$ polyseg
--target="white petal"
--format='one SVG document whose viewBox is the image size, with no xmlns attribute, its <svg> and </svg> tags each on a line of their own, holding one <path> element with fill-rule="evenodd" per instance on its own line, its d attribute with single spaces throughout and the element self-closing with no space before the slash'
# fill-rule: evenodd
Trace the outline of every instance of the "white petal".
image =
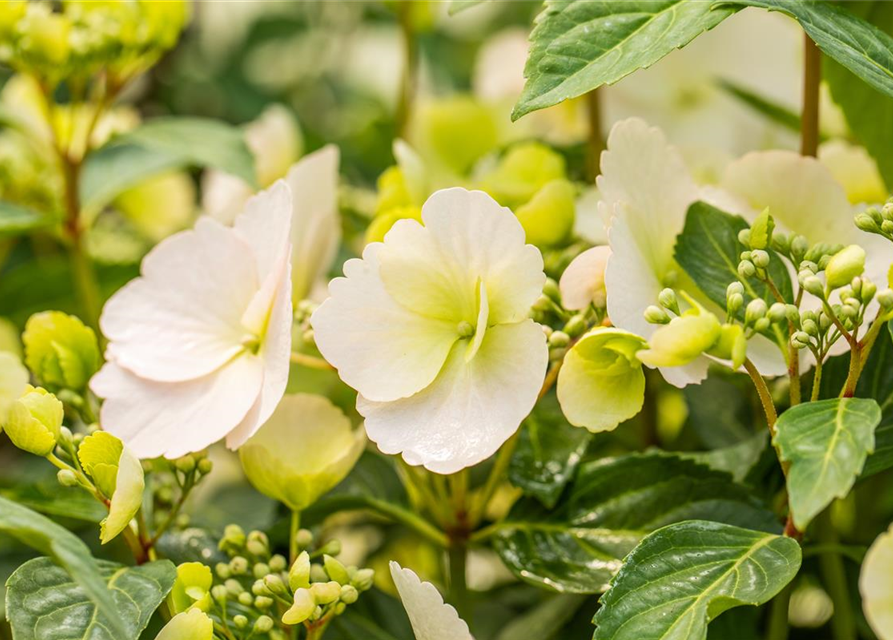
<svg viewBox="0 0 893 640">
<path fill-rule="evenodd" d="M 579 255 L 570 263 L 561 276 L 559 283 L 563 307 L 573 310 L 581 310 L 587 308 L 596 301 L 596 296 L 605 297 L 605 271 L 608 260 L 611 254 L 611 249 L 607 246 L 598 246 L 585 251 Z"/>
<path fill-rule="evenodd" d="M 286 259 L 281 262 L 282 268 L 259 355 L 263 363 L 263 383 L 257 400 L 241 422 L 227 434 L 226 443 L 230 449 L 237 449 L 253 435 L 270 417 L 282 398 L 288 383 L 291 353 L 293 312 L 290 281 L 290 267 Z"/>
<path fill-rule="evenodd" d="M 423 160 L 415 150 L 402 139 L 396 139 L 393 145 L 393 154 L 402 173 L 413 205 L 421 206 L 431 191 L 430 179 Z"/>
<path fill-rule="evenodd" d="M 678 388 L 682 388 L 691 384 L 698 384 L 707 378 L 710 359 L 706 357 L 702 356 L 688 364 L 680 367 L 665 367 L 659 368 L 662 377 L 670 384 Z"/>
<path fill-rule="evenodd" d="M 260 285 L 251 248 L 227 228 L 207 217 L 198 221 L 194 230 L 178 233 L 157 245 L 142 262 L 142 276 L 124 286 L 105 305 L 100 322 L 103 333 L 111 341 L 107 355 L 121 366 L 144 378 L 160 381 L 191 380 L 214 371 L 242 350 L 241 341 L 245 331 L 241 324 L 242 315 Z"/>
<path fill-rule="evenodd" d="M 385 289 L 379 275 L 379 253 L 384 245 L 373 242 L 364 249 L 363 258 L 350 260 L 344 265 L 345 278 L 335 278 L 329 285 L 330 297 L 314 313 L 311 319 L 316 344 L 323 356 L 336 367 L 342 380 L 369 399 L 386 401 L 409 396 L 428 386 L 438 373 L 458 336 L 456 325 L 414 314 L 394 301 Z"/>
<path fill-rule="evenodd" d="M 852 221 L 852 213 L 844 188 L 835 181 L 829 170 L 814 158 L 802 156 L 790 151 L 774 150 L 750 153 L 729 165 L 721 182 L 722 188 L 746 201 L 754 209 L 751 218 L 768 206 L 778 228 L 806 236 L 812 242 L 847 243 L 847 238 L 852 238 L 856 229 Z"/>
<path fill-rule="evenodd" d="M 626 217 L 641 246 L 647 247 L 646 256 L 648 263 L 661 270 L 669 268 L 673 261 L 673 253 L 676 237 L 683 227 L 688 207 L 698 198 L 698 191 L 679 152 L 669 144 L 662 132 L 639 119 L 634 118 L 616 123 L 609 134 L 606 151 L 602 154 L 601 165 L 602 175 L 598 177 L 597 182 L 603 201 L 609 205 L 621 203 L 624 207 L 614 209 L 614 215 Z"/>
<path fill-rule="evenodd" d="M 169 457 L 174 458 L 203 449 L 221 439 L 241 421 L 257 399 L 263 382 L 263 362 L 256 356 L 246 353 L 234 359 L 218 371 L 192 381 L 172 383 L 156 382 L 141 379 L 112 362 L 107 362 L 91 381 L 91 390 L 105 400 L 101 409 L 102 428 L 122 440 L 139 458 Z"/>
<path fill-rule="evenodd" d="M 603 211 L 607 211 L 607 207 L 600 207 L 601 195 L 597 188 L 591 187 L 584 190 L 575 203 L 574 233 L 590 243 L 598 245 L 606 244 L 608 239 L 607 229 L 610 225 L 610 216 L 603 216 Z"/>
<path fill-rule="evenodd" d="M 510 210 L 501 206 L 486 193 L 458 188 L 440 190 L 430 197 L 423 207 L 422 216 L 425 225 L 444 254 L 453 256 L 456 261 L 485 282 L 490 301 L 490 323 L 517 322 L 527 318 L 531 307 L 541 293 L 545 280 L 542 255 L 534 246 L 525 244 L 524 229 Z"/>
<path fill-rule="evenodd" d="M 284 181 L 277 181 L 270 188 L 251 197 L 246 203 L 242 214 L 237 217 L 233 229 L 252 249 L 257 265 L 258 282 L 263 283 L 277 268 L 282 255 L 290 252 L 290 233 L 292 221 L 292 191 Z"/>
<path fill-rule="evenodd" d="M 359 396 L 356 409 L 366 418 L 367 435 L 386 454 L 401 454 L 410 465 L 423 465 L 435 473 L 449 474 L 478 463 L 492 455 L 516 430 L 535 404 L 548 365 L 548 350 L 542 329 L 530 319 L 517 324 L 496 326 L 488 329 L 479 351 L 470 362 L 465 363 L 463 343 L 459 343 L 454 349 L 436 380 L 428 387 L 411 397 L 391 402 L 374 402 Z"/>
<path fill-rule="evenodd" d="M 339 149 L 333 145 L 329 145 L 303 158 L 288 171 L 285 181 L 291 189 L 294 198 L 291 230 L 293 295 L 294 300 L 306 298 L 310 293 L 314 283 L 326 276 L 336 256 L 341 239 L 341 227 L 338 207 Z"/>
<path fill-rule="evenodd" d="M 398 563 L 392 561 L 389 565 L 391 574 L 403 604 L 411 623 L 416 640 L 473 640 L 467 625 L 452 606 L 445 604 L 441 595 L 431 583 L 421 581 L 412 570 L 402 568 Z"/>
<path fill-rule="evenodd" d="M 877 538 L 868 550 L 863 563 L 859 582 L 859 586 L 863 602 L 863 609 L 869 624 L 880 640 L 893 640 L 893 570 L 893 526 Z"/>
<path fill-rule="evenodd" d="M 245 203 L 252 194 L 252 189 L 250 185 L 240 178 L 217 170 L 208 170 L 203 176 L 201 181 L 202 195 L 202 209 L 209 216 L 225 225 L 231 225 L 242 210 Z"/>
</svg>

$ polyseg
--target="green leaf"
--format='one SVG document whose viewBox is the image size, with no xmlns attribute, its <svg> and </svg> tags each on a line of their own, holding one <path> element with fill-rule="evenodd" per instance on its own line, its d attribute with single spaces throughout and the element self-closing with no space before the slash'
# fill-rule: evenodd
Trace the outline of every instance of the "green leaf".
<svg viewBox="0 0 893 640">
<path fill-rule="evenodd" d="M 688 424 L 707 449 L 727 448 L 740 443 L 752 436 L 754 421 L 753 405 L 748 401 L 747 391 L 735 383 L 734 379 L 717 375 L 710 375 L 702 384 L 686 386 L 683 391 L 688 409 Z"/>
<path fill-rule="evenodd" d="M 83 491 L 81 487 L 71 488 L 61 487 L 54 477 L 52 482 L 37 484 L 20 484 L 0 490 L 0 495 L 30 509 L 46 515 L 85 521 L 97 524 L 108 515 L 107 509 L 92 496 Z"/>
<path fill-rule="evenodd" d="M 407 494 L 394 466 L 393 460 L 375 452 L 367 450 L 362 455 L 360 459 L 348 477 L 304 512 L 308 518 L 321 517 L 345 509 L 361 509 L 376 501 L 402 506 L 409 506 Z"/>
<path fill-rule="evenodd" d="M 844 66 L 832 60 L 824 60 L 822 67 L 824 77 L 828 84 L 833 99 L 843 111 L 852 134 L 875 160 L 888 190 L 893 190 L 893 155 L 889 152 L 893 145 L 893 98 L 880 95 Z M 893 2 L 875 2 L 861 3 L 847 2 L 847 8 L 854 12 L 857 8 L 863 18 L 888 33 L 893 32 Z"/>
<path fill-rule="evenodd" d="M 516 640 L 520 638 L 550 638 L 555 637 L 556 630 L 560 629 L 583 605 L 587 599 L 584 595 L 561 594 L 549 597 L 513 619 L 510 623 L 504 626 L 495 640 Z"/>
<path fill-rule="evenodd" d="M 531 48 L 525 71 L 527 82 L 511 117 L 516 120 L 526 114 L 584 94 L 605 84 L 612 84 L 640 68 L 647 68 L 674 50 L 683 47 L 700 34 L 712 28 L 733 13 L 732 9 L 712 10 L 710 3 L 697 0 L 547 0 L 544 11 L 537 17 L 536 25 L 531 34 Z"/>
<path fill-rule="evenodd" d="M 55 221 L 50 216 L 26 208 L 10 202 L 0 201 L 0 238 L 11 235 L 18 235 L 49 226 Z"/>
<path fill-rule="evenodd" d="M 848 69 L 878 91 L 893 98 L 893 38 L 878 28 L 848 11 L 828 2 L 807 0 L 794 1 L 788 0 L 721 0 L 714 3 L 712 7 L 758 7 L 773 11 L 780 11 L 794 17 L 822 52 Z"/>
<path fill-rule="evenodd" d="M 736 482 L 743 483 L 751 469 L 757 464 L 768 443 L 768 432 L 764 430 L 754 434 L 737 444 L 705 452 L 687 453 L 678 454 L 683 457 L 688 458 L 717 470 L 729 473 Z"/>
<path fill-rule="evenodd" d="M 749 227 L 744 219 L 724 212 L 704 202 L 695 202 L 688 210 L 683 232 L 678 236 L 675 251 L 675 259 L 705 295 L 723 309 L 726 305 L 726 290 L 729 283 L 738 280 L 737 269 L 740 253 L 747 248 L 737 240 L 738 232 Z M 792 301 L 792 286 L 786 265 L 778 255 L 770 251 L 769 275 L 785 300 Z M 745 305 L 757 297 L 761 297 L 770 305 L 776 301 L 767 285 L 755 278 L 749 278 L 745 284 Z"/>
<path fill-rule="evenodd" d="M 801 563 L 801 551 L 798 543 L 792 539 L 713 522 L 691 521 L 668 526 L 648 536 L 630 554 L 601 601 L 602 606 L 594 618 L 597 628 L 593 640 L 705 640 L 708 622 L 727 610 L 742 605 L 759 605 L 768 601 L 796 576 Z"/>
<path fill-rule="evenodd" d="M 9 620 L 16 640 L 42 640 L 59 637 L 60 630 L 64 630 L 64 640 L 118 640 L 138 638 L 147 625 L 152 615 L 171 589 L 176 578 L 176 567 L 168 560 L 149 563 L 138 567 L 128 567 L 112 562 L 98 561 L 100 573 L 105 580 L 117 606 L 118 614 L 113 621 L 103 612 L 96 612 L 96 605 L 84 591 L 67 573 L 48 558 L 38 558 L 25 563 L 14 572 L 7 584 L 7 608 Z"/>
<path fill-rule="evenodd" d="M 570 425 L 564 417 L 554 395 L 550 394 L 539 403 L 525 421 L 520 433 L 517 447 L 509 467 L 509 481 L 527 494 L 534 496 L 549 508 L 554 507 L 564 488 L 573 476 L 592 438 L 592 433 L 585 429 Z"/>
<path fill-rule="evenodd" d="M 27 545 L 48 556 L 67 572 L 78 585 L 84 594 L 97 608 L 99 613 L 109 621 L 109 625 L 117 637 L 122 638 L 128 637 L 126 628 L 120 619 L 120 614 L 115 600 L 107 587 L 96 560 L 92 557 L 88 548 L 82 541 L 67 530 L 43 516 L 0 496 L 0 532 L 5 532 Z"/>
<path fill-rule="evenodd" d="M 214 120 L 191 117 L 164 117 L 151 120 L 134 130 L 116 137 L 112 141 L 88 156 L 84 166 L 80 184 L 82 206 L 87 210 L 102 207 L 123 191 L 165 171 L 186 166 L 212 167 L 240 178 L 256 187 L 256 177 L 253 157 L 246 143 L 241 129 Z"/>
<path fill-rule="evenodd" d="M 671 523 L 694 518 L 707 519 L 769 531 L 781 530 L 774 515 L 726 474 L 673 455 L 647 453 L 600 460 L 582 465 L 576 478 L 554 510 L 547 510 L 535 499 L 520 500 L 513 508 L 506 520 L 496 526 L 494 546 L 508 567 L 523 581 L 562 592 L 596 593 L 604 590 L 613 574 L 620 568 L 622 558 L 649 532 Z"/>
<path fill-rule="evenodd" d="M 448 13 L 451 16 L 455 15 L 479 4 L 481 4 L 488 0 L 451 0 Z"/>
<path fill-rule="evenodd" d="M 784 412 L 776 424 L 775 444 L 783 461 L 790 463 L 787 482 L 790 506 L 794 523 L 802 532 L 812 519 L 836 498 L 841 498 L 847 495 L 863 467 L 868 454 L 874 450 L 875 439 L 874 432 L 881 419 L 880 407 L 874 399 L 836 398 L 797 405 Z"/>
</svg>

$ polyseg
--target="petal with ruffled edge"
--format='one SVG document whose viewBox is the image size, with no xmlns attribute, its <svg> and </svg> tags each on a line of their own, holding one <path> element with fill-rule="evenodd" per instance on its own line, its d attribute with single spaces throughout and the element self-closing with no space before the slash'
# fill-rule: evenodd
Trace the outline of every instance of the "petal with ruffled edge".
<svg viewBox="0 0 893 640">
<path fill-rule="evenodd" d="M 435 192 L 424 205 L 422 212 L 424 227 L 413 221 L 398 221 L 385 238 L 385 248 L 382 252 L 382 278 L 388 291 L 400 303 L 427 315 L 455 320 L 458 307 L 459 319 L 474 323 L 477 313 L 476 299 L 478 280 L 485 282 L 490 304 L 489 325 L 522 321 L 527 317 L 531 306 L 540 295 L 545 281 L 542 256 L 534 246 L 525 244 L 524 229 L 509 209 L 501 206 L 485 192 L 452 188 Z"/>
<path fill-rule="evenodd" d="M 663 133 L 657 127 L 649 127 L 642 119 L 633 118 L 616 123 L 612 128 L 601 159 L 601 174 L 596 181 L 602 196 L 602 204 L 610 208 L 619 203 L 623 208 L 613 208 L 613 216 L 626 218 L 639 244 L 643 247 L 646 264 L 659 271 L 669 268 L 672 263 L 676 236 L 681 232 L 689 206 L 698 198 L 698 190 L 679 152 L 668 143 Z"/>
<path fill-rule="evenodd" d="M 576 257 L 568 266 L 562 274 L 559 282 L 562 304 L 566 309 L 577 310 L 587 309 L 592 303 L 604 304 L 605 298 L 605 271 L 608 260 L 611 254 L 611 249 L 607 246 L 598 246 L 587 250 Z"/>
<path fill-rule="evenodd" d="M 100 322 L 103 333 L 110 341 L 107 357 L 138 376 L 157 381 L 185 381 L 203 376 L 217 369 L 242 350 L 241 341 L 245 332 L 241 324 L 242 315 L 258 288 L 259 282 L 251 248 L 229 229 L 208 218 L 198 220 L 194 230 L 181 232 L 160 243 L 142 261 L 142 276 L 122 287 L 105 305 Z"/>
<path fill-rule="evenodd" d="M 411 570 L 403 568 L 392 560 L 389 564 L 391 575 L 411 623 L 416 640 L 473 640 L 467 624 L 459 617 L 457 611 L 452 606 L 445 604 L 442 597 L 433 584 L 421 581 L 417 574 Z"/>
<path fill-rule="evenodd" d="M 303 158 L 290 169 L 285 179 L 294 196 L 291 235 L 292 247 L 293 299 L 298 301 L 309 296 L 315 283 L 326 276 L 336 256 L 341 239 L 341 227 L 338 208 L 339 150 L 335 145 L 329 145 Z"/>
<path fill-rule="evenodd" d="M 101 408 L 101 423 L 106 431 L 119 438 L 141 459 L 163 456 L 173 458 L 204 449 L 222 438 L 242 421 L 260 394 L 264 376 L 262 359 L 249 353 L 243 353 L 215 372 L 195 380 L 175 383 L 155 382 L 142 379 L 130 373 L 113 362 L 107 362 L 91 380 L 90 386 L 94 393 L 105 400 Z"/>
<path fill-rule="evenodd" d="M 408 464 L 424 466 L 435 473 L 449 474 L 478 463 L 492 455 L 516 430 L 535 404 L 548 365 L 548 350 L 542 329 L 530 319 L 517 324 L 501 325 L 488 329 L 478 352 L 470 362 L 466 362 L 464 344 L 457 344 L 437 378 L 430 386 L 409 398 L 388 402 L 374 402 L 360 396 L 357 401 L 357 409 L 366 419 L 367 436 L 386 454 L 401 454 Z"/>
<path fill-rule="evenodd" d="M 371 400 L 388 401 L 409 396 L 428 386 L 437 375 L 458 336 L 456 324 L 414 314 L 393 300 L 384 287 L 379 274 L 379 254 L 384 244 L 372 243 L 364 250 L 362 259 L 348 260 L 344 266 L 345 277 L 334 279 L 329 286 L 330 297 L 315 311 L 311 319 L 316 344 L 325 359 L 336 367 L 343 381 Z"/>
<path fill-rule="evenodd" d="M 105 544 L 112 540 L 127 527 L 141 506 L 145 482 L 143 470 L 138 458 L 125 446 L 118 461 L 118 468 L 116 476 L 115 490 L 110 500 L 108 517 L 101 524 L 101 543 Z"/>
<path fill-rule="evenodd" d="M 870 547 L 864 559 L 859 582 L 859 586 L 865 615 L 872 629 L 881 640 L 893 640 L 893 582 L 890 577 L 893 573 L 893 525 L 887 531 L 879 536 Z"/>
</svg>

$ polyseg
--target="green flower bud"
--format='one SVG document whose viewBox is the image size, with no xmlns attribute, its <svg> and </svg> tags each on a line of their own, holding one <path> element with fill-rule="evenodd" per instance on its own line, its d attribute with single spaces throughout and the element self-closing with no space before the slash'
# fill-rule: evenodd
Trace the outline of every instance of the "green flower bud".
<svg viewBox="0 0 893 640">
<path fill-rule="evenodd" d="M 169 596 L 169 607 L 174 614 L 186 611 L 192 608 L 197 608 L 207 612 L 211 607 L 211 600 L 212 574 L 210 568 L 198 562 L 181 563 L 177 568 L 177 577 Z"/>
<path fill-rule="evenodd" d="M 791 253 L 795 263 L 799 262 L 805 255 L 809 249 L 809 244 L 807 239 L 801 235 L 795 235 L 791 241 Z"/>
<path fill-rule="evenodd" d="M 775 302 L 777 303 L 772 304 L 768 311 L 768 318 L 773 323 L 780 323 L 786 321 L 787 317 L 787 307 L 785 303 Z"/>
<path fill-rule="evenodd" d="M 560 304 L 561 300 L 561 295 L 558 283 L 553 278 L 547 278 L 543 290 L 543 294 L 556 303 Z"/>
<path fill-rule="evenodd" d="M 196 466 L 196 462 L 193 456 L 191 454 L 180 458 L 175 461 L 174 464 L 177 470 L 184 474 L 190 473 L 194 470 Z"/>
<path fill-rule="evenodd" d="M 343 564 L 333 557 L 327 554 L 323 556 L 324 562 L 324 567 L 329 578 L 343 585 L 349 583 L 350 581 L 347 571 Z"/>
<path fill-rule="evenodd" d="M 879 213 L 880 217 L 887 220 L 893 220 L 893 203 L 888 202 L 883 205 Z M 874 207 L 872 211 L 877 211 Z"/>
<path fill-rule="evenodd" d="M 358 570 L 351 581 L 351 585 L 361 592 L 368 590 L 372 587 L 375 570 L 366 568 Z"/>
<path fill-rule="evenodd" d="M 256 563 L 253 568 L 252 573 L 255 579 L 261 579 L 270 574 L 271 570 L 268 564 L 262 563 Z"/>
<path fill-rule="evenodd" d="M 643 363 L 653 367 L 670 366 L 684 366 L 715 345 L 721 334 L 721 326 L 715 315 L 697 308 L 693 308 L 681 316 L 675 318 L 668 324 L 656 330 L 649 341 L 649 348 L 637 352 L 636 357 Z"/>
<path fill-rule="evenodd" d="M 287 567 L 287 560 L 283 555 L 279 554 L 274 554 L 271 558 L 268 564 L 271 571 L 278 573 L 285 571 Z"/>
<path fill-rule="evenodd" d="M 258 579 L 252 584 L 251 591 L 255 596 L 270 596 L 274 594 L 270 591 L 267 587 L 263 579 Z"/>
<path fill-rule="evenodd" d="M 249 568 L 249 564 L 247 559 L 241 556 L 236 556 L 230 560 L 230 570 L 233 575 L 238 576 L 247 574 Z"/>
<path fill-rule="evenodd" d="M 644 317 L 646 321 L 652 324 L 668 324 L 671 320 L 670 316 L 661 308 L 654 305 L 649 305 L 644 312 Z"/>
<path fill-rule="evenodd" d="M 863 283 L 860 297 L 860 301 L 864 304 L 868 304 L 875 296 L 877 292 L 877 286 L 870 281 L 865 280 Z"/>
<path fill-rule="evenodd" d="M 768 310 L 766 302 L 761 298 L 757 298 L 748 303 L 745 312 L 745 324 L 752 324 L 765 316 Z"/>
<path fill-rule="evenodd" d="M 270 574 L 263 577 L 264 584 L 271 593 L 276 594 L 283 594 L 287 592 L 287 589 L 285 584 L 279 576 L 274 574 Z"/>
<path fill-rule="evenodd" d="M 726 297 L 734 295 L 744 295 L 744 288 L 743 284 L 739 281 L 734 281 L 728 285 L 726 292 Z"/>
<path fill-rule="evenodd" d="M 310 591 L 315 601 L 319 605 L 327 605 L 337 600 L 340 596 L 342 585 L 334 581 L 320 582 L 311 584 Z"/>
<path fill-rule="evenodd" d="M 858 314 L 858 308 L 848 304 L 842 305 L 841 306 L 839 315 L 844 318 L 855 319 Z"/>
<path fill-rule="evenodd" d="M 776 251 L 783 254 L 787 254 L 790 252 L 791 244 L 791 239 L 788 235 L 776 231 L 773 235 L 772 240 L 772 248 Z"/>
<path fill-rule="evenodd" d="M 303 551 L 298 556 L 289 571 L 288 578 L 289 587 L 294 591 L 300 588 L 309 587 L 311 575 L 311 564 L 310 557 L 307 551 Z"/>
<path fill-rule="evenodd" d="M 269 550 L 268 546 L 257 540 L 249 540 L 246 544 L 246 551 L 251 555 L 255 557 L 265 557 L 269 554 Z"/>
<path fill-rule="evenodd" d="M 324 569 L 322 565 L 318 564 L 312 564 L 310 570 L 310 581 L 314 583 L 319 582 L 324 582 L 328 581 L 328 576 Z"/>
<path fill-rule="evenodd" d="M 522 205 L 528 202 L 549 182 L 566 178 L 565 160 L 561 155 L 543 144 L 533 142 L 514 145 L 502 158 L 496 168 L 482 179 L 482 187 L 500 203 L 516 211 Z"/>
<path fill-rule="evenodd" d="M 803 288 L 809 293 L 818 297 L 824 297 L 824 287 L 821 279 L 816 276 L 810 276 L 803 279 L 802 284 Z"/>
<path fill-rule="evenodd" d="M 241 593 L 245 591 L 244 587 L 242 585 L 238 580 L 232 578 L 225 581 L 224 585 L 225 585 L 229 594 L 237 597 Z"/>
<path fill-rule="evenodd" d="M 215 564 L 215 572 L 219 578 L 224 580 L 231 577 L 231 573 L 229 565 L 223 562 Z"/>
<path fill-rule="evenodd" d="M 893 235 L 893 221 L 889 220 L 884 220 L 881 224 L 881 231 L 888 236 Z"/>
<path fill-rule="evenodd" d="M 757 268 L 764 269 L 768 267 L 770 261 L 770 257 L 767 251 L 761 250 L 754 250 L 751 256 L 751 260 Z"/>
<path fill-rule="evenodd" d="M 769 209 L 765 208 L 755 220 L 751 227 L 747 244 L 753 249 L 759 250 L 763 250 L 771 245 L 773 233 L 775 226 L 774 220 L 769 213 Z"/>
<path fill-rule="evenodd" d="M 254 624 L 253 628 L 253 632 L 263 634 L 267 633 L 272 630 L 274 623 L 273 619 L 266 615 L 261 615 L 263 616 L 258 617 Z"/>
<path fill-rule="evenodd" d="M 356 588 L 351 585 L 347 584 L 342 586 L 340 596 L 340 601 L 346 604 L 352 604 L 358 600 L 359 594 Z"/>
<path fill-rule="evenodd" d="M 293 604 L 283 615 L 282 618 L 283 623 L 290 625 L 295 625 L 303 623 L 313 615 L 317 607 L 317 604 L 313 595 L 309 589 L 303 588 L 295 590 Z"/>
<path fill-rule="evenodd" d="M 319 551 L 319 553 L 328 554 L 334 556 L 341 554 L 342 546 L 340 541 L 336 539 L 332 539 L 327 542 Z"/>
<path fill-rule="evenodd" d="M 771 324 L 769 319 L 766 317 L 762 317 L 755 321 L 753 327 L 756 332 L 761 333 L 765 332 L 769 329 Z"/>
<path fill-rule="evenodd" d="M 254 607 L 259 610 L 263 611 L 268 609 L 272 607 L 275 601 L 271 598 L 266 596 L 257 596 L 254 600 Z"/>
<path fill-rule="evenodd" d="M 304 549 L 309 548 L 313 543 L 314 537 L 311 531 L 307 529 L 302 528 L 297 532 L 296 537 L 296 543 L 299 548 Z"/>
<path fill-rule="evenodd" d="M 674 290 L 670 288 L 665 288 L 660 293 L 658 297 L 659 304 L 666 309 L 677 315 L 681 315 L 676 295 Z"/>
<path fill-rule="evenodd" d="M 818 315 L 818 324 L 820 329 L 822 333 L 826 332 L 830 327 L 832 323 L 832 319 L 823 311 Z"/>
<path fill-rule="evenodd" d="M 46 385 L 56 388 L 68 388 L 79 392 L 85 388 L 90 378 L 99 368 L 100 357 L 97 339 L 93 331 L 82 323 L 78 318 L 56 311 L 48 311 L 33 315 L 29 319 L 22 337 L 25 349 L 26 363 L 36 378 Z"/>
<path fill-rule="evenodd" d="M 794 333 L 791 340 L 792 343 L 795 348 L 800 349 L 804 348 L 810 344 L 810 336 L 803 331 L 799 331 Z"/>
<path fill-rule="evenodd" d="M 249 607 L 253 605 L 254 598 L 251 593 L 245 591 L 237 595 L 237 600 L 242 606 Z"/>
<path fill-rule="evenodd" d="M 64 487 L 72 488 L 78 485 L 78 481 L 77 477 L 74 472 L 68 469 L 60 469 L 57 474 L 57 479 L 60 484 Z"/>
<path fill-rule="evenodd" d="M 787 304 L 785 308 L 787 320 L 792 323 L 796 327 L 800 327 L 800 312 L 797 306 L 792 304 Z"/>
<path fill-rule="evenodd" d="M 864 249 L 857 245 L 850 245 L 833 255 L 825 270 L 828 285 L 829 289 L 836 289 L 852 281 L 853 278 L 862 274 L 864 270 L 865 260 L 866 255 Z"/>
<path fill-rule="evenodd" d="M 214 600 L 219 603 L 225 602 L 227 600 L 229 593 L 227 588 L 223 585 L 215 585 L 211 590 L 211 595 Z"/>
<path fill-rule="evenodd" d="M 234 616 L 232 620 L 235 627 L 240 630 L 248 628 L 249 621 L 247 617 L 241 614 L 237 614 L 239 615 Z"/>
<path fill-rule="evenodd" d="M 567 346 L 570 342 L 570 336 L 566 333 L 562 331 L 555 331 L 549 336 L 548 340 L 549 346 L 554 347 L 563 347 Z"/>
<path fill-rule="evenodd" d="M 806 333 L 811 336 L 818 336 L 819 334 L 818 326 L 816 321 L 808 318 L 802 321 L 802 330 Z"/>
<path fill-rule="evenodd" d="M 739 231 L 737 237 L 739 242 L 743 245 L 749 247 L 750 245 L 750 237 L 751 233 L 750 229 L 746 228 Z"/>
<path fill-rule="evenodd" d="M 516 208 L 515 213 L 525 232 L 527 242 L 542 247 L 556 246 L 566 240 L 573 228 L 575 217 L 575 204 L 576 190 L 573 184 L 565 179 L 558 179 L 547 183 L 528 201 Z"/>
<path fill-rule="evenodd" d="M 744 303 L 744 298 L 742 294 L 736 293 L 727 298 L 727 309 L 730 315 L 734 315 L 743 307 Z"/>
<path fill-rule="evenodd" d="M 563 332 L 572 338 L 578 337 L 586 332 L 587 326 L 584 314 L 576 314 L 565 324 Z"/>
<path fill-rule="evenodd" d="M 27 384 L 24 395 L 12 404 L 8 411 L 4 428 L 11 441 L 16 447 L 38 456 L 47 456 L 55 449 L 64 415 L 63 405 L 54 395 L 41 388 L 34 388 Z"/>
<path fill-rule="evenodd" d="M 207 475 L 212 471 L 213 467 L 213 463 L 209 458 L 204 458 L 199 460 L 197 464 L 197 468 L 198 472 L 202 475 Z"/>
<path fill-rule="evenodd" d="M 746 260 L 742 260 L 738 265 L 737 270 L 738 274 L 742 279 L 746 279 L 752 277 L 756 274 L 756 268 L 753 262 Z"/>
<path fill-rule="evenodd" d="M 884 289 L 879 292 L 876 297 L 879 303 L 884 310 L 888 310 L 893 308 L 893 290 L 889 289 Z"/>
</svg>

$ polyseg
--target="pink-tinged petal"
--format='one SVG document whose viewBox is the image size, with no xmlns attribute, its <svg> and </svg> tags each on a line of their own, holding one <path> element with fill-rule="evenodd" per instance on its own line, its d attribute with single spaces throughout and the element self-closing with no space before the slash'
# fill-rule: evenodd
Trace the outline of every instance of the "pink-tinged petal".
<svg viewBox="0 0 893 640">
<path fill-rule="evenodd" d="M 140 458 L 168 457 L 173 458 L 204 449 L 225 436 L 244 418 L 260 394 L 264 376 L 262 358 L 245 352 L 213 373 L 191 381 L 171 383 L 149 381 L 136 376 L 112 362 L 107 362 L 91 381 L 91 388 L 96 395 L 105 399 L 101 409 L 101 422 L 103 429 L 116 436 Z"/>
<path fill-rule="evenodd" d="M 249 439 L 270 417 L 285 393 L 289 376 L 292 340 L 292 325 L 293 317 L 289 263 L 285 259 L 280 266 L 282 270 L 272 307 L 266 327 L 266 331 L 259 355 L 263 362 L 263 383 L 258 398 L 243 420 L 227 435 L 226 444 L 231 449 L 237 449 Z"/>
<path fill-rule="evenodd" d="M 293 194 L 291 238 L 292 245 L 293 287 L 293 298 L 298 301 L 309 296 L 314 284 L 326 276 L 336 256 L 341 239 L 341 228 L 338 205 L 339 151 L 335 145 L 329 145 L 303 158 L 290 169 L 285 179 Z"/>
<path fill-rule="evenodd" d="M 411 397 L 391 402 L 375 402 L 359 396 L 356 409 L 366 418 L 367 435 L 385 454 L 401 454 L 410 465 L 422 465 L 436 473 L 449 474 L 478 463 L 493 455 L 516 430 L 534 406 L 545 375 L 548 362 L 548 349 L 542 329 L 530 319 L 519 323 L 488 328 L 478 353 L 466 363 L 464 343 L 457 344 L 435 381 L 431 385 Z"/>
<path fill-rule="evenodd" d="M 316 344 L 323 356 L 338 369 L 342 380 L 368 398 L 377 401 L 388 401 L 409 396 L 428 386 L 440 370 L 453 344 L 459 337 L 456 324 L 414 314 L 393 300 L 386 290 L 379 275 L 379 254 L 384 245 L 380 243 L 372 243 L 365 248 L 362 259 L 349 260 L 344 266 L 345 277 L 334 279 L 329 286 L 330 297 L 315 311 L 311 319 Z"/>
<path fill-rule="evenodd" d="M 120 366 L 141 377 L 164 382 L 191 380 L 211 373 L 241 351 L 241 341 L 245 333 L 240 319 L 260 284 L 251 248 L 228 229 L 212 219 L 202 218 L 194 229 L 179 233 L 160 243 L 147 255 L 142 264 L 142 275 L 123 287 L 105 305 L 100 322 L 103 333 L 111 342 L 107 356 Z"/>
</svg>

